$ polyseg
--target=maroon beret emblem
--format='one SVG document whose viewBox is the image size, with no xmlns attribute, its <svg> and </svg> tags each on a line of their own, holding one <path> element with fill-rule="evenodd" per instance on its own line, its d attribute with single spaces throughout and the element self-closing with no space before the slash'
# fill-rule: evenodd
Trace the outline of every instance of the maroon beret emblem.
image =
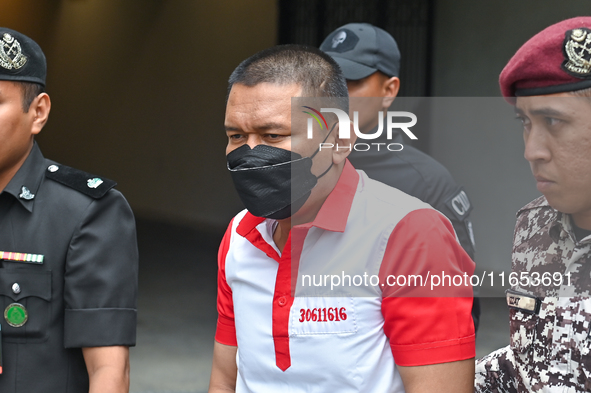
<svg viewBox="0 0 591 393">
<path fill-rule="evenodd" d="M 566 72 L 575 77 L 583 79 L 591 78 L 591 30 L 583 27 L 566 31 L 563 49 L 565 60 L 562 65 L 562 67 Z"/>
</svg>

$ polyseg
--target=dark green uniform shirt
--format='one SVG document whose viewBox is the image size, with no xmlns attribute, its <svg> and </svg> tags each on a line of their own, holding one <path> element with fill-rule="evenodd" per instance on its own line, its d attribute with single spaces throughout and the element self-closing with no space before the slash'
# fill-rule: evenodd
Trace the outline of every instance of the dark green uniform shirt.
<svg viewBox="0 0 591 393">
<path fill-rule="evenodd" d="M 88 392 L 88 377 L 81 349 L 87 347 L 120 345 L 135 346 L 138 257 L 134 217 L 128 204 L 121 193 L 113 189 L 114 182 L 97 178 L 45 159 L 36 144 L 27 160 L 0 195 L 0 251 L 4 251 L 4 260 L 0 260 L 0 314 L 3 372 L 0 376 L 0 393 L 68 393 Z M 23 326 L 15 327 L 9 324 L 4 314 L 8 306 L 16 302 L 26 309 L 28 319 Z M 24 258 L 7 257 L 6 252 L 43 255 L 43 263 L 27 263 L 7 260 Z"/>
</svg>

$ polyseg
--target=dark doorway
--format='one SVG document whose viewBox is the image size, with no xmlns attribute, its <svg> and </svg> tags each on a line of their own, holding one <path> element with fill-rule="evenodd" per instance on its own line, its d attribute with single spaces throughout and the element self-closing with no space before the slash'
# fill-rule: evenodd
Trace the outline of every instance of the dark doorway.
<svg viewBox="0 0 591 393">
<path fill-rule="evenodd" d="M 356 22 L 367 22 L 386 30 L 396 39 L 401 53 L 401 68 L 400 72 L 401 86 L 399 97 L 427 97 L 431 95 L 431 87 L 434 15 L 434 0 L 297 0 L 279 0 L 278 40 L 280 44 L 303 44 L 318 47 L 324 38 L 335 29 L 347 23 Z M 423 123 L 422 137 L 413 144 L 420 149 L 429 152 L 429 139 L 428 124 Z"/>
</svg>

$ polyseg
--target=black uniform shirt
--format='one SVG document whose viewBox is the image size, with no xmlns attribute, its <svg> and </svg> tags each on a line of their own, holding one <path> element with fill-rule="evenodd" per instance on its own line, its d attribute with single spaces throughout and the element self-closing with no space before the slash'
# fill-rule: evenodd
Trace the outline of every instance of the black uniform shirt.
<svg viewBox="0 0 591 393">
<path fill-rule="evenodd" d="M 135 345 L 138 254 L 134 218 L 130 208 L 122 194 L 111 188 L 116 184 L 106 179 L 95 178 L 83 172 L 66 167 L 44 159 L 36 143 L 28 158 L 0 195 L 0 251 L 43 255 L 43 264 L 25 263 L 6 260 L 0 261 L 0 314 L 3 372 L 0 376 L 0 393 L 88 392 L 88 376 L 81 349 L 86 347 L 122 345 L 127 346 Z M 22 327 L 10 327 L 3 313 L 11 303 L 19 303 L 26 308 L 28 319 Z"/>
</svg>

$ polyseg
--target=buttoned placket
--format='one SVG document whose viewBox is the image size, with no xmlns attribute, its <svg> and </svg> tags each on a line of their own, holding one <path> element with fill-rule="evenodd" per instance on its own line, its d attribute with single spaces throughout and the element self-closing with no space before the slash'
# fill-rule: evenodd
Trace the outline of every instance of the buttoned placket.
<svg viewBox="0 0 591 393">
<path fill-rule="evenodd" d="M 344 231 L 351 206 L 358 184 L 359 176 L 348 161 L 338 184 L 328 197 L 323 207 L 313 222 L 294 226 L 290 232 L 282 253 L 279 255 L 276 245 L 270 244 L 275 227 L 275 223 L 268 222 L 260 229 L 272 232 L 263 236 L 256 227 L 267 219 L 248 215 L 241 221 L 236 230 L 239 235 L 243 236 L 253 245 L 279 264 L 277 272 L 272 304 L 272 330 L 275 352 L 276 364 L 282 371 L 286 371 L 291 365 L 289 333 L 289 319 L 294 298 L 300 259 L 308 231 L 314 226 L 321 229 L 341 232 Z"/>
</svg>

